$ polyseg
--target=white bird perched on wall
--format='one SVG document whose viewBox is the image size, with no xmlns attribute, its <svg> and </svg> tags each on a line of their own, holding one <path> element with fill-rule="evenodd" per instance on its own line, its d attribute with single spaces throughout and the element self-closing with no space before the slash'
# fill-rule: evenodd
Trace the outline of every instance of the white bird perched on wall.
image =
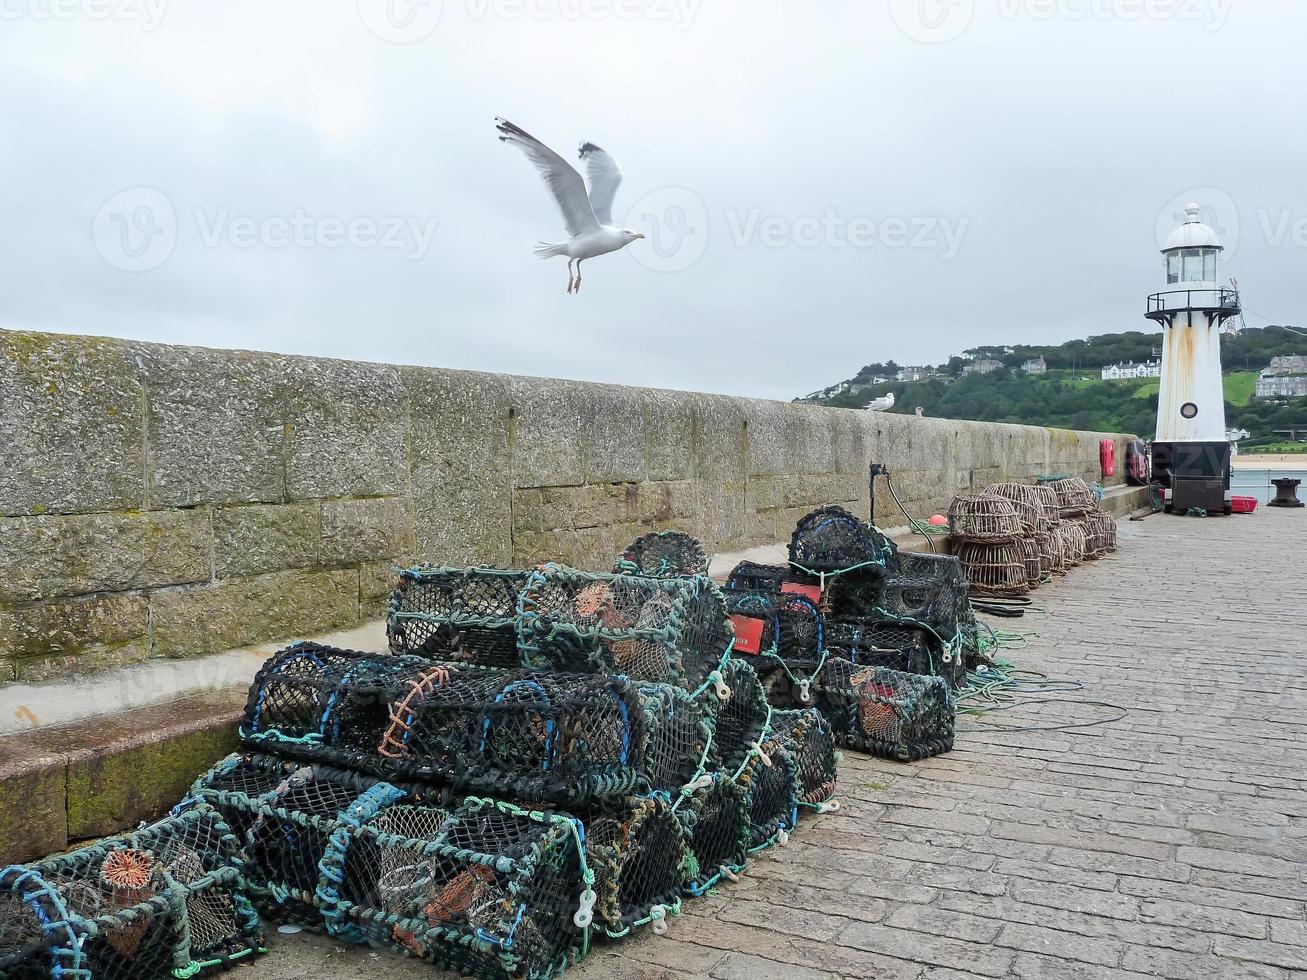
<svg viewBox="0 0 1307 980">
<path fill-rule="evenodd" d="M 590 183 L 589 194 L 579 172 L 554 151 L 520 128 L 505 119 L 495 117 L 500 140 L 520 146 L 540 173 L 562 216 L 569 240 L 560 244 L 541 243 L 534 251 L 540 259 L 568 255 L 569 280 L 567 290 L 568 294 L 579 292 L 581 280 L 580 265 L 582 260 L 618 250 L 635 240 L 645 238 L 644 233 L 612 226 L 612 205 L 623 175 L 611 155 L 592 143 L 582 143 L 579 148 L 580 159 L 585 162 Z"/>
</svg>

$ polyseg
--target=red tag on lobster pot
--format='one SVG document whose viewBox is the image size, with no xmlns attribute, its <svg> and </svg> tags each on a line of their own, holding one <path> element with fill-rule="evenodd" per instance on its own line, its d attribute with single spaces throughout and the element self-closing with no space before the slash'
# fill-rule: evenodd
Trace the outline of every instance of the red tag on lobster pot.
<svg viewBox="0 0 1307 980">
<path fill-rule="evenodd" d="M 820 604 L 822 597 L 822 590 L 820 586 L 793 582 L 783 582 L 781 586 L 781 592 L 798 595 L 808 599 L 815 605 Z"/>
<path fill-rule="evenodd" d="M 734 626 L 736 634 L 733 650 L 738 653 L 758 655 L 761 649 L 761 640 L 766 621 L 738 614 L 731 614 L 730 618 Z"/>
</svg>

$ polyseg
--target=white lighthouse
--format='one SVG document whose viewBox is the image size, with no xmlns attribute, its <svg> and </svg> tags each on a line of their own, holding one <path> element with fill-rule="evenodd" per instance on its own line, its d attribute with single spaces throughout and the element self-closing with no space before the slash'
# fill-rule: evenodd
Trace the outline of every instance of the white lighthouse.
<svg viewBox="0 0 1307 980">
<path fill-rule="evenodd" d="M 1221 325 L 1241 312 L 1238 292 L 1218 286 L 1218 261 L 1223 248 L 1214 230 L 1200 219 L 1200 206 L 1192 203 L 1186 207 L 1187 220 L 1171 234 L 1164 248 L 1167 289 L 1149 296 L 1146 316 L 1162 324 L 1164 337 L 1156 435 L 1152 451 L 1154 480 L 1162 485 L 1166 510 L 1185 513 L 1198 508 L 1211 513 L 1230 513 L 1230 446 L 1226 433 L 1220 351 Z"/>
</svg>

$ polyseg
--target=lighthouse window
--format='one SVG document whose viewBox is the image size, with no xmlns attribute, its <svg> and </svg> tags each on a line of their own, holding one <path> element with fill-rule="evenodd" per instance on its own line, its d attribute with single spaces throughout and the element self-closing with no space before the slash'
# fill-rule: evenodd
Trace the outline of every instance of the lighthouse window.
<svg viewBox="0 0 1307 980">
<path fill-rule="evenodd" d="M 1213 250 L 1204 250 L 1203 255 L 1203 281 L 1216 282 L 1216 252 Z"/>
<path fill-rule="evenodd" d="M 1170 252 L 1167 257 L 1167 280 L 1168 284 L 1175 284 L 1180 282 L 1181 262 L 1180 256 L 1178 252 Z"/>
<path fill-rule="evenodd" d="M 1202 281 L 1203 277 L 1202 272 L 1202 255 L 1199 249 L 1186 249 L 1183 253 L 1183 281 L 1188 282 Z"/>
</svg>

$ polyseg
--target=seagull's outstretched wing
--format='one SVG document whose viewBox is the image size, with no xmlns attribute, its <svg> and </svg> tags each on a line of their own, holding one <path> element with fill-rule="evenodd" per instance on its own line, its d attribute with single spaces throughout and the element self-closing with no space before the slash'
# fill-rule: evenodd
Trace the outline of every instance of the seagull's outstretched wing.
<svg viewBox="0 0 1307 980">
<path fill-rule="evenodd" d="M 592 143 L 587 142 L 580 145 L 579 150 L 580 159 L 585 163 L 590 185 L 589 200 L 597 220 L 604 225 L 612 225 L 612 208 L 615 196 L 622 179 L 622 174 L 615 161 L 608 153 Z"/>
<path fill-rule="evenodd" d="M 505 119 L 495 117 L 500 140 L 520 146 L 540 173 L 561 212 L 567 232 L 571 237 L 597 229 L 599 225 L 579 172 L 554 151 L 520 128 Z"/>
</svg>

